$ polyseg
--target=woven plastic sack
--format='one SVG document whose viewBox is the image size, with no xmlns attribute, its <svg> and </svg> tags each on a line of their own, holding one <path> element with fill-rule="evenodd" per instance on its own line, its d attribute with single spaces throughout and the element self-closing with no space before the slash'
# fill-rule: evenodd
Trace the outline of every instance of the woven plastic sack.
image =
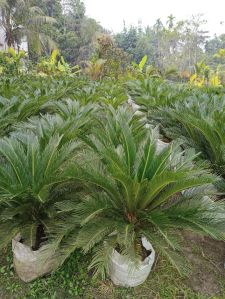
<svg viewBox="0 0 225 299">
<path fill-rule="evenodd" d="M 142 243 L 146 250 L 151 250 L 151 254 L 147 257 L 146 257 L 144 261 L 141 262 L 138 268 L 136 267 L 131 267 L 131 266 L 125 257 L 124 257 L 115 250 L 113 252 L 111 259 L 109 270 L 109 275 L 114 284 L 117 285 L 125 287 L 134 287 L 139 285 L 143 283 L 147 278 L 152 268 L 155 258 L 155 252 L 151 244 L 147 240 L 144 236 L 142 239 Z"/>
<path fill-rule="evenodd" d="M 13 261 L 15 270 L 20 279 L 25 282 L 29 282 L 34 280 L 37 278 L 56 270 L 59 265 L 58 261 L 54 255 L 52 249 L 47 248 L 46 245 L 42 246 L 38 251 L 34 251 L 28 246 L 20 242 L 20 236 L 15 237 L 12 241 Z"/>
</svg>

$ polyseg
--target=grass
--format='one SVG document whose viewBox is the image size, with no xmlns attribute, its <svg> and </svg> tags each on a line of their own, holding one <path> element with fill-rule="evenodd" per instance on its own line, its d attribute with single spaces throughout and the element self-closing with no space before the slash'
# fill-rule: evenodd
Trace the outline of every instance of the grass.
<svg viewBox="0 0 225 299">
<path fill-rule="evenodd" d="M 132 288 L 128 289 L 115 287 L 109 280 L 103 281 L 97 280 L 93 280 L 87 269 L 89 258 L 83 256 L 81 252 L 76 251 L 58 271 L 44 278 L 39 279 L 31 283 L 27 284 L 20 281 L 14 272 L 11 252 L 9 248 L 0 256 L 0 299 L 71 299 L 75 298 L 92 299 L 189 299 L 225 299 L 225 278 L 222 266 L 218 269 L 217 261 L 211 260 L 207 255 L 207 249 L 204 254 L 202 250 L 208 247 L 211 252 L 211 248 L 204 243 L 201 247 L 192 239 L 194 245 L 189 251 L 194 262 L 192 275 L 188 278 L 181 278 L 177 272 L 163 259 L 158 259 L 156 264 L 147 281 L 142 285 L 136 288 Z M 200 286 L 201 282 L 200 278 L 204 279 L 206 286 L 211 285 L 212 290 Z M 208 294 L 217 287 L 219 290 L 218 294 Z M 223 249 L 224 244 L 215 243 L 215 244 Z M 194 291 L 196 285 L 201 291 Z M 212 241 L 209 245 L 212 246 Z"/>
<path fill-rule="evenodd" d="M 0 279 L 1 283 L 0 290 L 0 299 L 14 299 L 12 298 L 20 299 L 26 299 L 37 298 L 44 299 L 67 298 L 83 298 L 86 289 L 92 282 L 86 271 L 87 266 L 87 262 L 82 261 L 84 257 L 78 252 L 74 253 L 70 258 L 59 270 L 52 274 L 28 284 L 23 282 L 19 280 L 14 272 L 13 267 L 12 255 L 8 249 L 8 254 L 3 254 L 1 259 L 0 270 Z"/>
</svg>

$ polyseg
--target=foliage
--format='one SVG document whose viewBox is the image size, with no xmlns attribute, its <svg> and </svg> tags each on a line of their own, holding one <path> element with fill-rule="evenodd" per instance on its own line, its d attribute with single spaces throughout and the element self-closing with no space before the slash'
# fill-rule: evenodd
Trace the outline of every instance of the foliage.
<svg viewBox="0 0 225 299">
<path fill-rule="evenodd" d="M 33 97 L 33 99 L 26 99 L 22 100 L 16 96 L 9 99 L 1 97 L 0 98 L 0 105 L 1 109 L 0 116 L 1 114 L 0 127 L 0 135 L 3 136 L 7 134 L 12 130 L 12 126 L 19 122 L 24 120 L 28 118 L 30 116 L 36 114 L 38 114 L 42 108 L 44 103 L 46 103 L 46 97 L 41 96 Z"/>
<path fill-rule="evenodd" d="M 2 249 L 16 234 L 20 233 L 25 243 L 31 247 L 37 249 L 41 243 L 51 238 L 48 236 L 49 230 L 63 222 L 63 214 L 57 214 L 56 203 L 63 205 L 63 196 L 65 191 L 70 192 L 66 185 L 67 178 L 64 171 L 65 165 L 71 162 L 81 145 L 77 138 L 90 124 L 89 119 L 89 115 L 91 111 L 91 107 L 81 108 L 78 103 L 72 102 L 60 103 L 52 103 L 52 109 L 58 112 L 58 115 L 45 117 L 40 120 L 31 121 L 24 126 L 22 124 L 18 131 L 12 133 L 10 137 L 5 137 L 0 140 L 0 145 L 1 163 L 0 170 L 1 174 L 0 191 L 0 245 Z M 40 230 L 43 231 L 41 237 L 37 237 Z M 60 191 L 61 187 L 64 192 Z"/>
<path fill-rule="evenodd" d="M 0 54 L 0 74 L 15 75 L 13 76 L 18 75 L 23 72 L 25 72 L 26 68 L 24 60 L 25 56 L 26 58 L 26 53 L 23 51 L 19 51 L 19 53 L 15 53 L 17 52 L 12 48 L 9 48 L 8 51 L 1 51 Z"/>
<path fill-rule="evenodd" d="M 37 227 L 43 224 L 48 245 L 53 247 L 63 260 L 78 247 L 83 249 L 82 255 L 76 251 L 60 270 L 49 277 L 28 285 L 27 297 L 50 296 L 86 296 L 87 285 L 91 281 L 86 269 L 89 259 L 85 252 L 90 252 L 93 258 L 88 269 L 93 268 L 103 275 L 107 269 L 110 254 L 115 247 L 128 258 L 138 264 L 141 255 L 140 238 L 143 234 L 150 240 L 160 256 L 165 256 L 180 273 L 187 273 L 186 264 L 180 256 L 183 243 L 181 229 L 188 229 L 219 239 L 225 238 L 221 228 L 224 224 L 224 213 L 223 202 L 213 202 L 214 198 L 218 198 L 211 183 L 221 184 L 221 180 L 211 175 L 208 167 L 224 178 L 224 88 L 220 86 L 196 86 L 176 83 L 164 79 L 166 75 L 155 67 L 147 65 L 146 57 L 140 62 L 133 66 L 139 75 L 137 80 L 128 81 L 116 67 L 108 73 L 109 66 L 106 61 L 101 74 L 87 63 L 86 75 L 71 76 L 72 70 L 54 51 L 50 59 L 43 60 L 46 76 L 42 77 L 34 72 L 25 74 L 15 71 L 15 77 L 12 70 L 3 73 L 0 84 L 0 106 L 1 110 L 0 133 L 0 173 L 0 246 L 4 246 L 18 231 L 22 232 L 25 242 L 35 247 Z M 163 135 L 171 140 L 180 139 L 173 142 L 164 150 L 159 153 L 157 145 L 157 134 L 149 129 L 149 122 L 152 127 L 157 126 Z M 135 103 L 140 113 L 133 113 L 127 104 L 128 94 Z M 167 290 L 163 289 L 159 296 L 167 294 L 169 298 L 179 292 L 171 287 Z M 62 293 L 53 291 L 57 284 L 65 284 L 66 290 Z M 102 45 L 104 53 L 108 53 L 109 40 Z M 115 293 L 123 297 L 126 291 L 113 289 Z M 18 291 L 18 284 L 12 283 L 13 292 Z M 80 273 L 83 278 L 77 277 L 73 271 Z M 85 260 L 85 264 L 77 265 L 80 260 Z M 213 199 L 202 196 L 213 194 Z M 49 170 L 46 175 L 42 175 L 47 167 Z M 193 148 L 200 153 L 195 156 Z M 12 57 L 17 58 L 16 53 L 12 52 Z M 58 70 L 59 61 L 63 66 Z M 160 275 L 157 269 L 154 275 Z M 75 268 L 67 265 L 76 264 Z"/>
<path fill-rule="evenodd" d="M 41 0 L 39 1 L 35 0 L 35 5 L 39 7 L 50 17 L 54 17 L 57 22 L 52 26 L 46 25 L 42 27 L 42 32 L 45 34 L 50 35 L 55 42 L 56 42 L 59 49 L 66 62 L 67 62 L 74 66 L 83 62 L 90 59 L 94 51 L 93 42 L 95 38 L 98 33 L 103 31 L 102 26 L 95 20 L 90 18 L 85 15 L 85 6 L 83 2 L 79 0 L 67 1 L 49 1 Z"/>
<path fill-rule="evenodd" d="M 38 103 L 41 98 L 46 102 L 49 100 L 57 100 L 70 97 L 79 89 L 89 85 L 90 82 L 85 77 L 79 76 L 69 76 L 65 75 L 57 76 L 59 75 L 51 76 L 38 76 L 34 73 L 35 74 L 26 74 L 22 76 L 18 77 L 8 76 L 2 76 L 0 83 L 0 92 L 2 97 L 9 99 L 13 97 L 19 98 L 21 102 L 26 100 L 30 100 L 32 102 L 35 98 Z"/>
<path fill-rule="evenodd" d="M 63 75 L 70 75 L 73 73 L 77 73 L 79 72 L 79 68 L 78 66 L 72 67 L 67 63 L 65 61 L 62 55 L 61 57 L 60 54 L 58 50 L 54 50 L 49 58 L 42 58 L 40 62 L 37 65 L 37 70 L 39 74 L 54 75 L 62 74 Z"/>
<path fill-rule="evenodd" d="M 101 79 L 104 75 L 104 65 L 106 62 L 106 60 L 104 59 L 96 59 L 98 60 L 89 61 L 85 62 L 86 65 L 84 70 L 85 74 L 86 74 L 93 80 L 97 80 Z"/>
<path fill-rule="evenodd" d="M 218 74 L 218 73 L 212 71 L 209 66 L 208 66 L 202 61 L 195 65 L 195 72 L 190 78 L 190 83 L 195 85 L 201 87 L 205 85 L 216 86 L 220 86 L 220 80 Z"/>
<path fill-rule="evenodd" d="M 141 60 L 139 63 L 140 64 L 136 64 L 133 62 L 132 64 L 134 67 L 135 68 L 142 73 L 148 59 L 148 57 L 146 54 Z"/>
<path fill-rule="evenodd" d="M 62 100 L 73 95 L 76 90 L 85 84 L 82 78 L 66 77 L 38 77 L 27 76 L 15 77 L 2 77 L 0 85 L 0 92 L 2 96 L 0 98 L 0 113 L 1 117 L 0 124 L 0 136 L 4 136 L 13 131 L 15 125 L 18 125 L 18 123 L 26 121 L 29 117 L 42 114 L 52 109 L 52 101 Z M 75 102 L 73 106 L 77 106 Z"/>
<path fill-rule="evenodd" d="M 128 67 L 130 76 L 138 78 L 141 73 L 138 64 L 147 54 L 149 66 L 146 70 L 145 75 L 166 78 L 174 80 L 187 80 L 194 73 L 196 64 L 204 59 L 212 71 L 209 83 L 213 85 L 218 85 L 225 80 L 224 61 L 219 51 L 224 48 L 224 35 L 208 39 L 207 32 L 201 29 L 206 22 L 201 15 L 197 15 L 187 20 L 177 20 L 171 14 L 164 23 L 158 18 L 154 25 L 144 28 L 140 25 L 128 28 L 124 25 L 122 32 L 114 35 L 108 33 L 97 21 L 86 16 L 84 2 L 79 0 L 68 1 L 36 0 L 18 0 L 11 2 L 7 0 L 1 2 L 1 24 L 4 28 L 6 43 L 19 51 L 23 44 L 27 43 L 29 58 L 36 62 L 42 54 L 50 55 L 53 50 L 58 48 L 65 60 L 61 60 L 60 66 L 63 70 L 67 68 L 65 61 L 73 65 L 79 65 L 86 61 L 91 65 L 99 59 L 107 60 L 103 67 L 105 75 L 118 77 L 125 74 Z M 202 85 L 204 80 L 193 76 L 191 81 L 197 85 Z M 132 60 L 134 60 L 133 66 L 129 67 Z"/>
<path fill-rule="evenodd" d="M 209 160 L 215 172 L 223 176 L 224 176 L 225 167 L 224 154 L 225 143 L 224 136 L 224 128 L 223 124 L 225 120 L 224 117 L 224 96 L 215 96 L 217 95 L 209 96 L 203 93 L 198 97 L 194 97 L 187 99 L 182 103 L 178 103 L 173 107 L 162 109 L 160 112 L 161 123 L 165 133 L 172 138 L 182 138 L 186 144 L 197 149 L 197 151 L 201 151 L 202 158 Z"/>
<path fill-rule="evenodd" d="M 43 141 L 48 141 L 49 137 L 58 134 L 61 138 L 61 143 L 69 142 L 77 137 L 87 133 L 92 121 L 90 117 L 95 108 L 92 104 L 88 104 L 82 107 L 77 101 L 73 101 L 70 99 L 66 99 L 68 100 L 55 101 L 47 103 L 45 107 L 52 112 L 56 112 L 52 114 L 47 113 L 41 117 L 35 115 L 25 122 L 22 122 L 15 125 L 16 131 L 11 133 L 11 136 L 17 136 L 18 132 L 22 132 L 24 134 L 31 132 L 35 135 L 41 137 Z"/>
<path fill-rule="evenodd" d="M 104 75 L 110 77 L 118 79 L 118 78 L 126 73 L 126 68 L 130 60 L 130 59 L 129 55 L 120 48 L 118 48 L 115 44 L 113 40 L 110 35 L 102 34 L 104 35 L 100 35 L 97 39 L 96 52 L 94 57 L 98 59 L 102 59 L 107 61 L 103 64 L 103 69 Z"/>
<path fill-rule="evenodd" d="M 57 184 L 62 183 L 66 179 L 62 172 L 62 167 L 68 157 L 71 157 L 76 145 L 71 143 L 66 144 L 60 147 L 61 137 L 56 135 L 51 137 L 45 145 L 40 139 L 30 133 L 27 137 L 21 136 L 20 139 L 13 139 L 5 138 L 1 140 L 0 148 L 2 163 L 0 171 L 1 175 L 0 191 L 1 195 L 1 216 L 0 218 L 1 228 L 0 232 L 1 248 L 11 241 L 11 239 L 20 233 L 25 243 L 34 249 L 38 249 L 41 242 L 45 242 L 43 238 L 47 234 L 48 228 L 51 224 L 57 222 L 57 215 L 54 211 L 54 202 L 58 200 L 50 194 L 54 189 L 50 190 L 53 185 L 56 189 Z M 43 227 L 45 232 L 41 240 L 37 239 L 41 227 Z"/>
<path fill-rule="evenodd" d="M 191 73 L 193 72 L 194 66 L 199 60 L 203 59 L 204 55 L 203 47 L 207 42 L 207 32 L 201 29 L 206 21 L 202 19 L 202 15 L 197 15 L 187 20 L 176 20 L 174 16 L 170 15 L 165 23 L 164 23 L 158 18 L 153 26 L 148 26 L 144 28 L 140 25 L 136 27 L 132 26 L 128 28 L 124 26 L 123 31 L 114 36 L 118 46 L 128 53 L 132 55 L 132 59 L 137 63 L 141 60 L 144 55 L 147 55 L 149 63 L 159 71 L 163 73 L 167 70 L 171 69 L 175 69 L 179 72 L 187 71 Z"/>
<path fill-rule="evenodd" d="M 152 78 L 141 78 L 143 79 L 127 81 L 127 86 L 128 92 L 131 98 L 138 106 L 138 110 L 147 114 L 146 117 L 151 116 L 152 111 L 162 106 L 168 106 L 181 100 L 190 94 L 190 89 L 186 86 L 180 84 L 176 84 L 164 81 L 160 78 L 156 79 Z"/>
<path fill-rule="evenodd" d="M 76 240 L 75 245 L 67 244 L 67 255 L 74 246 L 81 247 L 85 254 L 94 248 L 94 256 L 89 269 L 97 268 L 96 273 L 104 276 L 108 269 L 112 250 L 117 248 L 133 263 L 140 261 L 141 251 L 140 239 L 142 235 L 146 236 L 161 254 L 168 258 L 181 274 L 186 272 L 185 266 L 179 255 L 180 246 L 175 233 L 177 228 L 192 230 L 216 238 L 223 239 L 223 221 L 221 216 L 224 212 L 223 204 L 217 204 L 209 198 L 204 196 L 209 190 L 207 189 L 214 180 L 202 163 L 200 168 L 192 162 L 195 157 L 192 151 L 183 152 L 179 150 L 179 145 L 172 144 L 158 153 L 155 138 L 152 132 L 142 126 L 133 115 L 128 113 L 122 108 L 117 111 L 110 108 L 105 117 L 100 123 L 100 127 L 95 129 L 92 136 L 86 141 L 92 149 L 84 155 L 80 164 L 77 160 L 73 166 L 68 168 L 68 177 L 93 184 L 93 193 L 83 198 L 82 202 L 75 208 L 76 213 L 75 222 L 81 223 L 81 228 Z M 200 187 L 186 193 L 181 192 L 194 187 Z M 102 192 L 97 192 L 96 187 L 100 188 Z M 95 164 L 89 163 L 94 160 Z"/>
<path fill-rule="evenodd" d="M 29 51 L 33 51 L 39 54 L 42 53 L 44 45 L 48 47 L 51 45 L 53 46 L 53 43 L 49 36 L 45 35 L 41 31 L 41 27 L 45 24 L 51 24 L 55 22 L 54 18 L 44 15 L 43 11 L 39 8 L 37 6 L 33 6 L 31 2 L 27 0 L 19 0 L 13 1 L 8 0 L 4 1 L 1 1 L 0 5 L 1 11 L 1 25 L 4 29 L 5 37 L 4 37 L 8 47 L 13 47 L 19 51 L 22 42 L 25 38 L 28 44 Z"/>
</svg>

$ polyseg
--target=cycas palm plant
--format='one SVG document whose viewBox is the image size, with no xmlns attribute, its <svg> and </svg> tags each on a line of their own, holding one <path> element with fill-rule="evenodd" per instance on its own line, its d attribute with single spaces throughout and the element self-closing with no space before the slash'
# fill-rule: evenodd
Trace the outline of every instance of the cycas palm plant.
<svg viewBox="0 0 225 299">
<path fill-rule="evenodd" d="M 72 98 L 84 104 L 90 103 L 96 103 L 100 105 L 111 105 L 115 108 L 127 101 L 127 96 L 126 91 L 122 83 L 115 82 L 114 80 L 109 80 L 106 78 L 100 82 L 98 81 L 89 81 L 91 82 L 86 81 L 86 85 L 81 87 L 76 88 L 71 96 L 71 98 Z"/>
<path fill-rule="evenodd" d="M 18 122 L 26 120 L 27 118 L 31 116 L 39 113 L 48 99 L 48 98 L 40 96 L 37 97 L 36 98 L 34 94 L 32 98 L 22 98 L 24 99 L 15 96 L 9 99 L 4 98 L 0 96 L 0 105 L 1 109 L 0 114 L 1 118 L 0 123 L 0 136 L 3 136 L 9 133 L 12 129 L 12 125 L 13 125 Z"/>
<path fill-rule="evenodd" d="M 158 121 L 160 121 L 164 133 L 168 137 L 174 139 L 178 138 L 183 140 L 185 146 L 194 147 L 197 151 L 201 152 L 201 157 L 210 161 L 211 166 L 215 171 L 218 174 L 225 177 L 225 162 L 224 158 L 225 148 L 225 137 L 224 123 L 225 119 L 224 108 L 224 97 L 218 96 L 208 96 L 203 94 L 201 98 L 197 98 L 195 97 L 187 99 L 181 103 L 177 103 L 174 107 L 166 108 L 162 108 L 158 114 Z"/>
<path fill-rule="evenodd" d="M 180 100 L 189 94 L 187 86 L 186 88 L 182 85 L 178 85 L 173 83 L 165 82 L 161 79 L 144 79 L 140 80 L 130 81 L 127 84 L 128 92 L 132 99 L 138 105 L 140 111 L 152 113 L 151 112 L 159 107 L 169 106 Z"/>
<path fill-rule="evenodd" d="M 70 123 L 74 128 L 78 125 L 81 126 L 81 122 L 87 123 L 90 120 L 86 117 L 93 108 L 91 105 L 81 107 L 77 101 L 67 100 L 62 100 L 67 94 L 67 92 L 71 93 L 72 86 L 69 86 L 61 90 L 57 87 L 58 81 L 53 79 L 48 82 L 52 89 L 42 86 L 44 84 L 41 79 L 38 85 L 30 86 L 29 82 L 24 82 L 25 89 L 17 90 L 17 86 L 18 82 L 12 82 L 15 83 L 15 87 L 18 92 L 18 96 L 13 96 L 9 93 L 7 88 L 2 92 L 11 97 L 8 98 L 0 97 L 0 114 L 1 118 L 0 123 L 0 136 L 4 136 L 12 131 L 14 125 L 17 125 L 31 117 L 36 115 L 40 115 L 40 113 L 55 112 L 59 114 L 59 116 L 53 117 L 56 122 L 56 118 L 60 119 L 61 118 L 65 125 Z M 58 128 L 63 133 L 62 128 L 61 130 L 58 124 Z M 56 101 L 61 98 L 61 102 Z M 47 126 L 51 126 L 50 122 Z M 46 117 L 46 123 L 48 118 Z M 34 124 L 35 127 L 38 124 Z"/>
<path fill-rule="evenodd" d="M 79 102 L 68 99 L 64 101 L 58 101 L 46 103 L 47 104 L 43 107 L 48 110 L 51 110 L 52 114 L 48 113 L 38 116 L 31 117 L 28 121 L 19 123 L 14 127 L 15 131 L 11 133 L 11 136 L 17 136 L 19 139 L 22 133 L 32 132 L 44 140 L 48 141 L 51 135 L 59 134 L 62 138 L 60 143 L 64 143 L 79 137 L 85 136 L 89 131 L 92 126 L 93 122 L 92 114 L 95 108 L 91 103 L 85 106 L 81 106 Z"/>
<path fill-rule="evenodd" d="M 9 99 L 15 96 L 24 101 L 24 98 L 29 99 L 36 98 L 37 101 L 39 97 L 44 97 L 48 100 L 57 100 L 69 97 L 74 93 L 74 90 L 79 88 L 83 83 L 82 79 L 78 78 L 64 77 L 60 77 L 60 79 L 55 77 L 38 77 L 38 81 L 36 75 L 32 76 L 30 73 L 29 76 L 17 77 L 3 77 L 0 83 L 0 92 L 1 96 Z"/>
<path fill-rule="evenodd" d="M 179 151 L 179 147 L 172 144 L 157 154 L 155 139 L 152 132 L 142 126 L 130 115 L 124 109 L 117 111 L 111 109 L 105 120 L 100 121 L 100 126 L 89 140 L 90 152 L 67 170 L 68 176 L 72 179 L 80 180 L 92 185 L 95 192 L 85 197 L 75 209 L 75 222 L 82 224 L 75 244 L 68 244 L 68 252 L 75 246 L 81 247 L 86 254 L 94 248 L 94 257 L 89 268 L 94 268 L 104 276 L 110 269 L 110 257 L 115 249 L 133 261 L 140 261 L 143 251 L 141 244 L 141 239 L 144 235 L 159 252 L 166 256 L 179 271 L 183 272 L 185 265 L 181 263 L 179 253 L 179 243 L 174 233 L 176 229 L 188 229 L 220 239 L 224 238 L 223 228 L 224 224 L 222 214 L 224 210 L 222 206 L 203 196 L 202 187 L 210 186 L 214 179 L 204 166 L 200 168 L 192 160 L 196 157 L 188 151 L 184 152 Z M 195 192 L 188 191 L 185 196 L 184 190 L 196 187 Z"/>
<path fill-rule="evenodd" d="M 75 156 L 77 150 L 80 146 L 80 142 L 76 141 L 71 141 L 61 142 L 63 136 L 56 133 L 43 141 L 40 136 L 36 136 L 32 133 L 25 135 L 21 135 L 21 138 L 4 138 L 0 140 L 0 159 L 1 159 L 0 172 L 0 248 L 5 247 L 19 232 L 24 243 L 34 250 L 39 249 L 48 239 L 48 232 L 57 222 L 61 222 L 55 207 L 56 202 L 62 201 L 63 195 L 58 190 L 66 183 L 66 177 L 64 168 Z"/>
</svg>

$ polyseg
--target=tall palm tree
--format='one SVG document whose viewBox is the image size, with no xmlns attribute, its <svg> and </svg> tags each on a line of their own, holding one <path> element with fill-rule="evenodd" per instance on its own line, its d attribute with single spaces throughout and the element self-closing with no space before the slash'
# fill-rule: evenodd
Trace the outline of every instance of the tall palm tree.
<svg viewBox="0 0 225 299">
<path fill-rule="evenodd" d="M 174 17 L 171 13 L 167 18 L 167 23 L 166 21 L 167 24 L 169 29 L 172 30 L 174 27 L 175 15 Z"/>
<path fill-rule="evenodd" d="M 0 26 L 4 29 L 5 35 L 5 41 L 9 47 L 15 48 L 19 50 L 22 39 L 26 36 L 29 50 L 32 48 L 35 52 L 39 54 L 45 49 L 47 44 L 51 47 L 53 47 L 53 42 L 50 38 L 45 35 L 41 33 L 41 29 L 42 25 L 49 23 L 51 24 L 55 22 L 54 18 L 44 15 L 43 11 L 38 7 L 31 5 L 29 0 L 0 0 L 0 9 L 1 13 L 0 20 Z"/>
</svg>

